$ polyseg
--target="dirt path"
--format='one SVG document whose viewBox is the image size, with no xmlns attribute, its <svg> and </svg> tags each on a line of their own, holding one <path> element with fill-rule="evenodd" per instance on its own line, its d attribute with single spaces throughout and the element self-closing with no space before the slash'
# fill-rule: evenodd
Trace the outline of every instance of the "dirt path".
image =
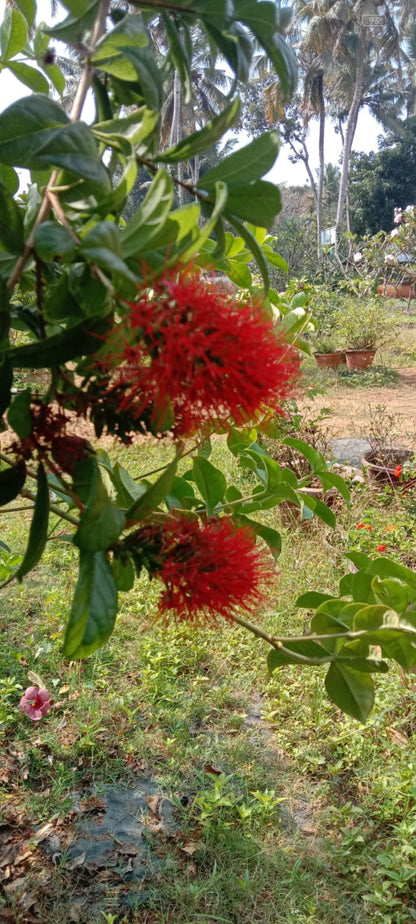
<svg viewBox="0 0 416 924">
<path fill-rule="evenodd" d="M 366 436 L 366 431 L 373 408 L 377 405 L 385 405 L 389 411 L 398 414 L 397 429 L 405 438 L 416 434 L 416 367 L 401 369 L 402 382 L 398 386 L 394 387 L 361 388 L 357 387 L 351 388 L 338 386 L 315 398 L 310 408 L 314 417 L 321 408 L 331 408 L 331 413 L 327 423 L 332 436 L 337 438 Z"/>
</svg>

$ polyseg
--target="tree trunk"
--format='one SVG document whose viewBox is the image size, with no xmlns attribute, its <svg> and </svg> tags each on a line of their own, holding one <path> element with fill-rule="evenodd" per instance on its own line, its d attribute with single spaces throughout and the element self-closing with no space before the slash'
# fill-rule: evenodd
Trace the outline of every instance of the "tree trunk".
<svg viewBox="0 0 416 924">
<path fill-rule="evenodd" d="M 356 74 L 354 93 L 348 115 L 345 133 L 339 191 L 336 221 L 336 233 L 337 241 L 336 246 L 338 250 L 338 238 L 344 222 L 344 209 L 347 192 L 349 168 L 351 151 L 356 129 L 359 110 L 362 104 L 364 89 L 364 72 L 366 41 L 366 30 L 364 26 L 360 26 L 358 40 Z"/>
<path fill-rule="evenodd" d="M 322 223 L 323 188 L 324 182 L 325 158 L 324 150 L 325 134 L 325 103 L 323 91 L 323 74 L 320 74 L 318 79 L 319 107 L 319 169 L 317 195 L 316 209 L 317 217 L 317 247 L 318 265 L 322 260 L 322 245 L 321 241 Z"/>
<path fill-rule="evenodd" d="M 174 73 L 173 96 L 173 108 L 172 123 L 170 135 L 170 146 L 176 144 L 181 140 L 182 128 L 182 88 L 180 78 L 176 68 Z M 182 186 L 180 185 L 183 181 L 183 164 L 182 161 L 178 164 L 177 171 L 178 188 L 177 191 L 179 204 L 182 205 L 184 201 L 184 191 Z"/>
</svg>

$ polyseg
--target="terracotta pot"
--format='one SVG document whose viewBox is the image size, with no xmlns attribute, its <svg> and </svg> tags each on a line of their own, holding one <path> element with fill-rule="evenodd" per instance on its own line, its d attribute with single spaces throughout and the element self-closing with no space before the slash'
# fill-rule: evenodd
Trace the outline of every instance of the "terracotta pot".
<svg viewBox="0 0 416 924">
<path fill-rule="evenodd" d="M 365 453 L 362 459 L 362 465 L 367 474 L 369 479 L 383 485 L 388 484 L 395 486 L 399 485 L 400 481 L 400 476 L 395 475 L 395 468 L 412 458 L 414 454 L 411 450 L 402 449 L 392 450 L 394 454 L 394 463 L 390 462 L 384 465 L 377 462 L 377 454 L 373 451 L 369 451 Z"/>
<path fill-rule="evenodd" d="M 333 368 L 345 363 L 345 355 L 343 351 L 337 351 L 330 353 L 323 353 L 315 352 L 314 355 L 317 365 L 321 368 Z"/>
<path fill-rule="evenodd" d="M 345 352 L 347 370 L 352 371 L 366 369 L 372 365 L 376 354 L 376 349 L 369 349 L 353 350 L 346 349 Z"/>
</svg>

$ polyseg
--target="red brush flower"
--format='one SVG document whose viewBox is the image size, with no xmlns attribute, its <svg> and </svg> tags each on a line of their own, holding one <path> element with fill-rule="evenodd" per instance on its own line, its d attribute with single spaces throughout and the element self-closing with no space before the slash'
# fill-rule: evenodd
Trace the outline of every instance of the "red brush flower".
<svg viewBox="0 0 416 924">
<path fill-rule="evenodd" d="M 221 293 L 203 276 L 191 269 L 167 273 L 150 287 L 143 288 L 136 303 L 130 304 L 130 318 L 112 330 L 105 353 L 95 364 L 108 378 L 107 394 L 117 393 L 120 411 L 130 413 L 137 421 L 149 417 L 153 429 L 163 430 L 171 426 L 177 436 L 185 436 L 195 432 L 205 420 L 216 419 L 224 422 L 232 418 L 236 424 L 242 424 L 257 417 L 268 407 L 276 408 L 287 395 L 299 370 L 299 361 L 295 350 L 277 337 L 272 321 L 259 310 L 249 305 L 239 305 Z"/>
<path fill-rule="evenodd" d="M 386 545 L 382 544 L 381 544 L 377 546 L 376 551 L 380 552 L 384 552 L 386 549 Z"/>
<path fill-rule="evenodd" d="M 152 523 L 140 528 L 134 536 L 135 547 L 141 546 L 151 574 L 155 574 L 165 585 L 160 604 L 162 613 L 173 613 L 181 619 L 193 620 L 201 616 L 214 618 L 220 616 L 232 620 L 234 610 L 240 606 L 247 610 L 260 603 L 263 597 L 261 585 L 271 583 L 272 571 L 263 551 L 256 547 L 254 534 L 246 528 L 236 526 L 232 520 L 227 518 L 209 521 L 205 524 L 182 515 L 177 515 L 158 523 Z"/>
</svg>

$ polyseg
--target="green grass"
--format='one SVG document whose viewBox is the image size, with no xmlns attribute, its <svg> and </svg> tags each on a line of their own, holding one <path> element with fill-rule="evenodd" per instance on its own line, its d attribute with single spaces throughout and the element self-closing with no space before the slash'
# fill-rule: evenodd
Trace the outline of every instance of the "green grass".
<svg viewBox="0 0 416 924">
<path fill-rule="evenodd" d="M 170 924 L 260 924 L 380 922 L 402 924 L 415 920 L 416 855 L 416 768 L 414 674 L 404 678 L 395 670 L 377 678 L 377 706 L 366 728 L 343 716 L 326 700 L 322 669 L 284 668 L 268 676 L 265 659 L 268 647 L 232 625 L 166 625 L 157 619 L 157 583 L 142 579 L 125 595 L 114 635 L 105 648 L 83 663 L 67 663 L 60 651 L 75 575 L 76 550 L 58 540 L 50 542 L 44 561 L 22 585 L 12 584 L 3 590 L 0 657 L 0 715 L 4 768 L 0 771 L 3 820 L 24 843 L 32 843 L 32 857 L 23 864 L 26 890 L 38 893 L 39 921 L 66 924 L 79 897 L 88 897 L 89 880 L 78 870 L 54 865 L 31 841 L 35 828 L 53 819 L 65 831 L 73 830 L 75 793 L 118 780 L 133 786 L 142 774 L 156 776 L 158 789 L 174 802 L 179 835 L 175 841 L 156 834 L 152 842 L 162 862 L 144 888 L 130 890 L 131 911 L 120 913 L 118 893 L 109 882 L 103 910 L 94 920 Z M 295 598 L 306 589 L 334 590 L 345 565 L 342 552 L 355 545 L 368 551 L 387 534 L 392 556 L 411 555 L 416 517 L 410 501 L 358 487 L 351 511 L 341 509 L 335 532 L 313 521 L 306 529 L 282 527 L 284 549 L 266 611 L 259 615 L 263 625 L 277 633 L 302 633 L 308 615 L 295 610 Z M 17 709 L 22 690 L 29 685 L 28 671 L 36 671 L 53 695 L 54 709 L 39 723 L 32 723 Z M 116 451 L 121 462 L 128 460 L 137 475 L 158 465 L 170 454 L 167 442 Z M 15 554 L 23 553 L 29 513 L 7 517 L 3 538 Z M 213 456 L 242 487 L 251 474 L 239 471 L 221 440 L 216 441 Z M 19 902 L 23 887 L 0 904 L 6 920 L 25 921 Z M 80 924 L 93 922 L 87 904 L 78 907 Z M 373 533 L 355 530 L 363 517 L 373 524 Z M 261 720 L 246 720 L 254 705 L 261 709 Z M 180 845 L 196 843 L 195 852 L 187 856 Z M 263 514 L 276 525 L 277 513 Z M 393 522 L 396 532 L 382 533 Z"/>
</svg>

